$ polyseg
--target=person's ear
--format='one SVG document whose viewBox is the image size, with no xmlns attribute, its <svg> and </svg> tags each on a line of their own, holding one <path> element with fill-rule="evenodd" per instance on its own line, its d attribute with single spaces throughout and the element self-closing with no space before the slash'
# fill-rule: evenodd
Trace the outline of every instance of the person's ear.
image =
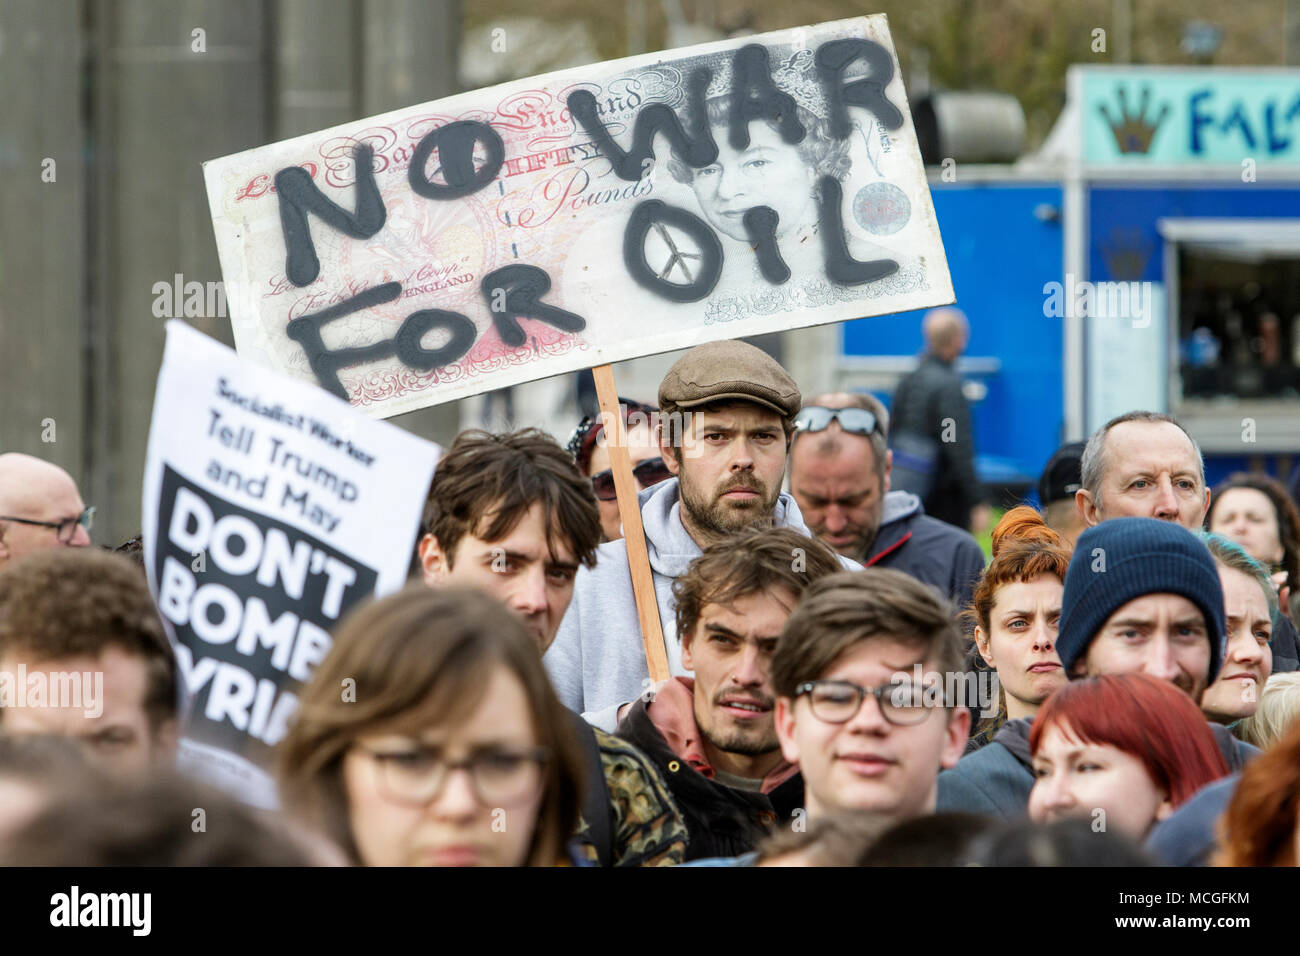
<svg viewBox="0 0 1300 956">
<path fill-rule="evenodd" d="M 776 701 L 774 715 L 774 726 L 783 755 L 789 763 L 797 765 L 799 758 L 799 751 L 794 736 L 795 719 L 793 711 L 794 701 L 789 698 L 779 696 Z"/>
<path fill-rule="evenodd" d="M 0 562 L 7 561 L 11 556 L 10 552 L 4 539 L 5 533 L 7 530 L 7 525 L 0 522 Z"/>
<path fill-rule="evenodd" d="M 433 534 L 427 533 L 421 538 L 418 547 L 422 577 L 426 586 L 435 587 L 445 579 L 450 568 L 450 564 L 437 539 Z"/>
<path fill-rule="evenodd" d="M 1085 653 L 1076 660 L 1070 669 L 1069 675 L 1070 679 L 1081 679 L 1088 676 L 1087 654 Z"/>
<path fill-rule="evenodd" d="M 952 769 L 962 756 L 969 737 L 971 718 L 971 712 L 965 705 L 952 708 L 948 723 L 941 762 L 941 769 Z"/>
<path fill-rule="evenodd" d="M 1204 492 L 1204 497 L 1201 515 L 1197 525 L 1198 528 L 1203 527 L 1205 524 L 1211 498 L 1211 492 L 1207 485 Z"/>
<path fill-rule="evenodd" d="M 661 457 L 664 462 L 667 469 L 673 476 L 679 476 L 681 467 L 681 463 L 676 454 L 678 450 L 671 445 L 665 443 L 661 434 L 660 443 L 660 447 Z"/>
<path fill-rule="evenodd" d="M 692 671 L 695 669 L 692 651 L 694 632 L 694 627 L 687 634 L 680 635 L 681 645 L 681 661 L 684 669 Z"/>
<path fill-rule="evenodd" d="M 1082 519 L 1089 528 L 1095 526 L 1101 521 L 1099 506 L 1093 499 L 1091 493 L 1085 489 L 1079 488 L 1075 495 L 1076 507 Z"/>
<path fill-rule="evenodd" d="M 892 449 L 886 449 L 884 470 L 881 495 L 889 494 L 891 488 L 892 464 L 893 458 Z"/>
<path fill-rule="evenodd" d="M 1169 798 L 1168 794 L 1163 794 L 1161 802 L 1156 809 L 1155 818 L 1157 822 L 1165 820 L 1173 813 L 1175 808 Z"/>
<path fill-rule="evenodd" d="M 991 669 L 996 670 L 996 665 L 991 650 L 991 642 L 989 636 L 980 625 L 976 625 L 974 632 L 974 638 L 977 649 L 981 657 Z"/>
<path fill-rule="evenodd" d="M 179 743 L 179 721 L 175 718 L 168 718 L 160 723 L 153 731 L 153 744 L 154 762 L 159 765 L 169 764 L 175 761 Z"/>
</svg>

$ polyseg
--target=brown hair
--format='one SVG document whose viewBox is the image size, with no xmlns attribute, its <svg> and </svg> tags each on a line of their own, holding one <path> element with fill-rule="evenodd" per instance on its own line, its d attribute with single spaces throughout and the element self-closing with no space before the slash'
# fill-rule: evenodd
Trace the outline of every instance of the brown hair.
<svg viewBox="0 0 1300 956">
<path fill-rule="evenodd" d="M 1052 575 L 1064 582 L 1072 550 L 1031 506 L 1021 505 L 1007 511 L 992 532 L 992 559 L 975 588 L 970 606 L 963 611 L 962 617 L 967 623 L 979 625 L 986 634 L 990 632 L 991 614 L 999 590 L 1008 584 L 1028 581 L 1043 575 Z"/>
<path fill-rule="evenodd" d="M 1295 833 L 1300 812 L 1300 723 L 1293 726 L 1283 739 L 1245 766 L 1230 803 L 1219 824 L 1219 853 L 1213 863 L 1218 866 L 1294 866 L 1298 864 L 1295 851 Z"/>
<path fill-rule="evenodd" d="M 857 572 L 842 572 L 819 579 L 806 590 L 803 599 L 787 621 L 772 659 L 772 682 L 777 695 L 792 699 L 799 684 L 819 678 L 845 653 L 857 643 L 879 637 L 913 644 L 925 651 L 925 659 L 945 675 L 963 673 L 960 637 L 947 602 L 927 586 L 899 570 L 872 568 Z"/>
<path fill-rule="evenodd" d="M 57 794 L 31 822 L 5 840 L 0 856 L 5 866 L 167 866 L 315 866 L 307 834 L 297 834 L 289 821 L 245 804 L 229 794 L 173 773 L 137 781 L 110 780 Z M 202 808 L 203 829 L 195 836 L 195 808 Z"/>
<path fill-rule="evenodd" d="M 55 661 L 82 655 L 96 657 L 112 646 L 142 658 L 146 669 L 145 710 L 153 730 L 177 716 L 179 701 L 176 659 L 140 568 L 127 557 L 91 548 L 64 548 L 39 551 L 9 565 L 0 576 L 0 655 L 25 654 L 37 660 Z"/>
<path fill-rule="evenodd" d="M 836 554 L 822 542 L 786 528 L 749 530 L 733 535 L 711 545 L 692 561 L 686 572 L 675 581 L 673 588 L 676 604 L 677 635 L 680 641 L 693 632 L 705 606 L 709 604 L 729 604 L 741 597 L 760 592 L 789 591 L 798 599 L 812 582 L 842 569 Z"/>
<path fill-rule="evenodd" d="M 501 434 L 472 429 L 460 433 L 446 455 L 438 463 L 426 501 L 422 529 L 436 538 L 450 566 L 461 538 L 469 533 L 491 543 L 505 537 L 536 502 L 542 504 L 552 544 L 557 538 L 565 540 L 580 563 L 594 567 L 602 530 L 597 503 L 590 480 L 579 472 L 570 456 L 546 432 L 532 428 Z"/>
<path fill-rule="evenodd" d="M 1274 509 L 1280 543 L 1283 549 L 1282 567 L 1286 572 L 1288 585 L 1295 591 L 1300 590 L 1300 512 L 1284 487 L 1268 475 L 1256 473 L 1235 473 L 1213 489 L 1210 504 L 1207 510 L 1204 524 L 1205 530 L 1210 530 L 1212 516 L 1224 493 L 1230 490 L 1244 488 L 1259 491 L 1269 499 Z"/>
<path fill-rule="evenodd" d="M 794 854 L 801 854 L 809 861 L 808 865 L 844 867 L 857 866 L 864 853 L 889 826 L 888 820 L 873 814 L 832 812 L 810 820 L 799 818 L 805 827 L 799 831 L 790 826 L 781 827 L 758 844 L 755 865 L 777 865 L 780 858 Z"/>
<path fill-rule="evenodd" d="M 301 695 L 298 716 L 279 748 L 279 772 L 283 801 L 336 841 L 355 861 L 359 854 L 352 835 L 342 777 L 343 758 L 360 735 L 415 732 L 461 720 L 476 708 L 496 668 L 504 667 L 521 682 L 528 696 L 534 734 L 552 756 L 546 767 L 544 794 L 528 856 L 528 865 L 554 865 L 577 826 L 583 783 L 583 758 L 569 728 L 569 716 L 557 699 L 537 653 L 537 647 L 515 615 L 480 592 L 453 587 L 433 589 L 415 583 L 395 595 L 366 604 L 345 619 L 335 634 L 333 647 Z M 344 701 L 344 687 L 352 688 L 351 699 Z"/>
</svg>

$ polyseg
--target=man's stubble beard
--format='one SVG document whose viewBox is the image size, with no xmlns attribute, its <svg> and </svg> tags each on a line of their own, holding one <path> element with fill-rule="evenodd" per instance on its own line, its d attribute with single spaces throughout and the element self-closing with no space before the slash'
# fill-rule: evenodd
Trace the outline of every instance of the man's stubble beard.
<svg viewBox="0 0 1300 956">
<path fill-rule="evenodd" d="M 727 737 L 715 733 L 707 727 L 697 711 L 695 714 L 696 724 L 702 737 L 717 751 L 751 757 L 765 756 L 779 749 L 780 744 L 775 731 L 774 723 L 769 726 L 767 735 L 755 740 L 742 733 L 737 733 Z"/>
<path fill-rule="evenodd" d="M 732 479 L 712 496 L 708 494 L 697 496 L 696 491 L 687 479 L 687 470 L 683 460 L 679 484 L 680 500 L 693 525 L 702 532 L 715 537 L 725 537 L 738 531 L 754 528 L 773 527 L 775 523 L 774 510 L 780 494 L 779 486 L 768 493 L 761 481 L 751 474 L 746 477 Z M 755 491 L 760 495 L 756 504 L 748 508 L 730 509 L 719 500 L 721 495 L 737 488 L 743 488 Z M 741 521 L 730 520 L 739 517 Z"/>
</svg>

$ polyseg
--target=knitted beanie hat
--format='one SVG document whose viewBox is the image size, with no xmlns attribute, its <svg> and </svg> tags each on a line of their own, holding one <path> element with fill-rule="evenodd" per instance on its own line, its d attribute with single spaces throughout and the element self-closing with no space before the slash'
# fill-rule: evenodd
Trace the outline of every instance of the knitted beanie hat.
<svg viewBox="0 0 1300 956">
<path fill-rule="evenodd" d="M 1129 601 L 1149 594 L 1168 593 L 1183 596 L 1198 606 L 1205 618 L 1211 653 L 1208 683 L 1215 681 L 1223 659 L 1226 627 L 1223 593 L 1215 562 L 1207 548 L 1193 533 L 1176 524 L 1151 518 L 1130 517 L 1107 520 L 1079 536 L 1065 579 L 1057 649 L 1067 676 L 1110 616 Z"/>
</svg>

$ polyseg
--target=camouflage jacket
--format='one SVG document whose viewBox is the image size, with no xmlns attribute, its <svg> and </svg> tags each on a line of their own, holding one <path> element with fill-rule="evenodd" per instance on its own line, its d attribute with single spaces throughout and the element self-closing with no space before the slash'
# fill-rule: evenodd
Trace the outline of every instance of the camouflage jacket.
<svg viewBox="0 0 1300 956">
<path fill-rule="evenodd" d="M 593 727 L 612 809 L 613 865 L 619 867 L 676 865 L 684 861 L 688 835 L 682 816 L 661 774 L 646 756 L 633 744 Z M 583 819 L 577 834 L 578 851 L 593 865 L 597 865 L 598 853 L 591 839 L 591 826 Z"/>
</svg>

